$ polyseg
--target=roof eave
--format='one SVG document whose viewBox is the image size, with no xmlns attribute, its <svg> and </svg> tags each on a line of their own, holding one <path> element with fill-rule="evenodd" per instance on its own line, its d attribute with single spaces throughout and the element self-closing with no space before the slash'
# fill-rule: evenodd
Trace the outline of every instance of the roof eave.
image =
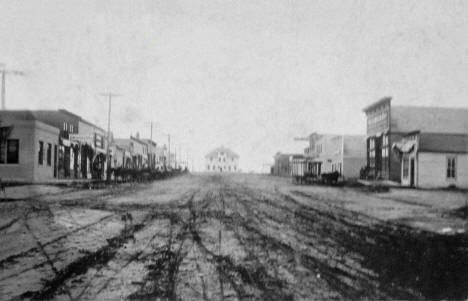
<svg viewBox="0 0 468 301">
<path fill-rule="evenodd" d="M 370 110 L 383 104 L 387 102 L 390 104 L 392 99 L 392 97 L 386 96 L 388 97 L 384 97 L 376 102 L 375 102 L 364 108 L 363 107 L 363 112 L 366 113 Z"/>
</svg>

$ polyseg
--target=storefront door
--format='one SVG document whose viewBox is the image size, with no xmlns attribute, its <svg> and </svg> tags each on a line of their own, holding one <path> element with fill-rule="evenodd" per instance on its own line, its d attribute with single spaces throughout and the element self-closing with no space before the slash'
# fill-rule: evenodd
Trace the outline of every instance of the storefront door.
<svg viewBox="0 0 468 301">
<path fill-rule="evenodd" d="M 415 162 L 414 158 L 411 158 L 410 161 L 410 186 L 413 187 L 414 187 L 414 178 Z"/>
</svg>

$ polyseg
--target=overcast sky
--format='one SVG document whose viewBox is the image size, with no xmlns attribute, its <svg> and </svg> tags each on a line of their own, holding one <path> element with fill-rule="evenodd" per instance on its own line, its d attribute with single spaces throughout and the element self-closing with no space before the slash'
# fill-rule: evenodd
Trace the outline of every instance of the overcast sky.
<svg viewBox="0 0 468 301">
<path fill-rule="evenodd" d="M 220 144 L 229 147 L 240 155 L 241 168 L 245 170 L 260 170 L 263 163 L 270 163 L 276 151 L 302 151 L 304 145 L 292 139 L 313 132 L 365 134 L 365 119 L 361 108 L 385 96 L 392 96 L 394 104 L 437 106 L 468 106 L 468 1 L 310 1 L 252 1 L 169 0 L 165 1 L 6 1 L 0 0 L 0 61 L 9 68 L 25 71 L 27 76 L 10 76 L 7 80 L 7 109 L 68 109 L 103 127 L 107 126 L 107 100 L 98 94 L 109 90 L 121 94 L 114 102 L 112 117 L 112 129 L 117 137 L 126 137 L 139 131 L 141 136 L 150 136 L 148 122 L 152 120 L 159 124 L 154 130 L 157 143 L 167 143 L 162 133 L 171 133 L 175 144 L 190 150 L 198 168 L 203 168 L 203 155 Z"/>
</svg>

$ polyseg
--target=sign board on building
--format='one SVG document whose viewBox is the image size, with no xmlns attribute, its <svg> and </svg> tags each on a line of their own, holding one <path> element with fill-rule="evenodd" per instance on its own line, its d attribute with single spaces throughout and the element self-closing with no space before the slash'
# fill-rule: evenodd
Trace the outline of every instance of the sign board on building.
<svg viewBox="0 0 468 301">
<path fill-rule="evenodd" d="M 99 148 L 103 149 L 104 147 L 104 136 L 103 136 L 99 134 L 95 133 L 94 137 L 95 143 L 95 147 L 98 148 Z"/>
<path fill-rule="evenodd" d="M 69 140 L 72 141 L 77 141 L 83 144 L 94 145 L 94 136 L 92 135 L 86 135 L 74 134 L 70 134 L 69 136 Z"/>
</svg>

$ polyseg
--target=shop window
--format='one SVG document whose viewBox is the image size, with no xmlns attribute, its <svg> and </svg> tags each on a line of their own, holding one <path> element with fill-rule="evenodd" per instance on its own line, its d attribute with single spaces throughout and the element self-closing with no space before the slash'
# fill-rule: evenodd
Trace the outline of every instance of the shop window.
<svg viewBox="0 0 468 301">
<path fill-rule="evenodd" d="M 455 179 L 456 177 L 456 158 L 454 157 L 448 157 L 447 160 L 447 178 L 450 179 Z"/>
<path fill-rule="evenodd" d="M 47 165 L 50 166 L 51 166 L 52 158 L 52 146 L 49 142 L 47 145 L 47 154 L 46 152 L 47 160 Z"/>
<path fill-rule="evenodd" d="M 44 153 L 44 143 L 41 141 L 39 141 L 38 158 L 38 163 L 39 165 L 43 165 Z"/>
<path fill-rule="evenodd" d="M 19 162 L 19 140 L 17 139 L 9 139 L 1 143 L 0 148 L 0 164 L 18 164 Z"/>
<path fill-rule="evenodd" d="M 403 178 L 408 178 L 409 174 L 409 158 L 403 158 Z"/>
<path fill-rule="evenodd" d="M 382 148 L 381 152 L 382 154 L 382 158 L 387 158 L 388 156 L 388 147 L 383 147 L 385 148 Z"/>
<path fill-rule="evenodd" d="M 6 141 L 1 141 L 0 144 L 0 164 L 5 164 L 6 162 Z"/>
</svg>

